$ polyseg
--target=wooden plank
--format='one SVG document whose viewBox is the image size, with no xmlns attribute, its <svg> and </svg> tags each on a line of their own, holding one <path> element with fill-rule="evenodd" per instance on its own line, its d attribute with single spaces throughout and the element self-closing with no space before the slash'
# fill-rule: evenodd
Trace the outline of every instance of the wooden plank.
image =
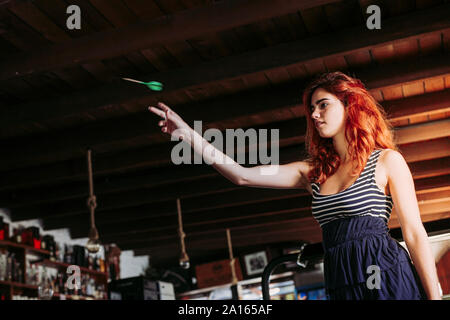
<svg viewBox="0 0 450 320">
<path fill-rule="evenodd" d="M 207 34 L 200 37 L 192 38 L 186 41 L 186 42 L 190 44 L 194 50 L 196 50 L 203 61 L 208 61 L 217 59 L 231 54 L 231 50 L 224 44 L 220 38 L 213 34 Z"/>
<path fill-rule="evenodd" d="M 116 27 L 122 27 L 134 22 L 136 21 L 136 17 L 130 9 L 120 0 L 90 0 L 91 4 Z"/>
<path fill-rule="evenodd" d="M 383 88 L 381 90 L 383 95 L 383 99 L 386 100 L 394 100 L 403 98 L 403 95 L 402 86 L 391 86 L 393 87 L 389 87 Z"/>
<path fill-rule="evenodd" d="M 312 217 L 282 222 L 277 228 L 252 226 L 248 226 L 248 230 L 231 230 L 233 239 L 233 244 L 236 243 L 236 246 L 246 246 L 252 244 L 267 243 L 265 239 L 281 240 L 286 239 L 281 235 L 283 232 L 290 233 L 296 233 L 297 235 L 296 239 L 301 240 L 307 234 L 314 233 L 320 236 L 320 228 L 317 222 Z M 186 241 L 186 246 L 197 247 L 210 250 L 215 247 L 224 248 L 225 250 L 227 242 L 224 228 L 214 234 L 207 237 L 203 236 L 192 237 L 189 243 Z M 156 242 L 150 241 L 151 237 L 147 237 L 147 241 L 142 241 L 135 246 L 128 243 L 129 247 L 138 248 L 153 247 L 151 248 L 165 247 L 165 251 L 179 242 L 176 234 L 167 239 L 166 238 L 165 243 L 161 241 Z M 207 242 L 208 237 L 210 243 Z"/>
<path fill-rule="evenodd" d="M 310 76 L 314 76 L 318 74 L 326 72 L 326 68 L 324 64 L 324 60 L 320 58 L 319 58 L 304 63 L 305 68 Z"/>
<path fill-rule="evenodd" d="M 15 140 L 14 145 L 22 146 L 21 150 L 22 157 L 15 156 L 14 159 L 8 160 L 8 156 L 3 157 L 3 161 L 11 161 L 10 163 L 18 163 L 20 157 L 26 162 L 37 164 L 38 157 L 47 161 L 63 160 L 74 155 L 73 149 L 81 150 L 88 145 L 96 148 L 110 144 L 115 138 L 123 141 L 139 136 L 148 136 L 153 139 L 162 137 L 158 127 L 151 125 L 153 118 L 142 114 L 126 117 L 122 117 L 119 122 L 113 120 L 102 123 L 92 127 L 88 126 L 82 129 L 88 135 L 81 135 L 78 129 L 70 130 L 55 137 L 48 136 L 36 137 L 45 143 L 34 140 Z M 179 108 L 190 111 L 180 113 L 187 122 L 198 118 L 198 114 L 203 114 L 202 119 L 204 123 L 216 126 L 229 119 L 248 119 L 251 114 L 262 114 L 266 112 L 270 113 L 277 109 L 284 108 L 290 108 L 298 104 L 298 88 L 302 88 L 302 84 L 293 83 L 277 89 L 277 94 L 263 89 L 227 98 L 220 98 L 216 100 L 193 106 L 187 105 Z M 383 105 L 393 118 L 408 117 L 413 114 L 435 112 L 446 107 L 445 102 L 448 98 L 448 92 L 443 92 L 430 95 L 425 95 L 417 97 L 418 104 L 406 98 L 405 103 L 398 101 L 391 103 L 384 102 Z M 376 66 L 376 72 L 385 75 L 386 71 L 393 68 L 387 65 L 385 70 Z M 206 108 L 216 111 L 210 115 L 214 118 L 207 118 L 203 110 Z M 42 151 L 53 145 L 61 147 L 48 153 Z M 117 132 L 119 127 L 120 137 L 111 134 L 106 136 L 101 132 Z M 236 90 L 246 85 L 238 82 L 236 87 L 230 89 Z M 364 80 L 375 77 L 360 74 Z M 409 67 L 405 64 L 405 71 L 400 71 L 405 76 Z M 423 68 L 429 69 L 429 65 L 424 63 Z M 373 87 L 370 81 L 365 84 Z M 389 77 L 391 81 L 399 80 Z M 420 69 L 420 63 L 415 66 Z M 371 73 L 370 68 L 365 71 Z M 10 154 L 17 154 L 12 150 Z M 238 122 L 237 127 L 241 126 Z M 251 121 L 248 125 L 252 125 Z"/>
<path fill-rule="evenodd" d="M 445 88 L 450 88 L 450 75 L 446 76 L 444 76 Z"/>
<path fill-rule="evenodd" d="M 255 32 L 255 28 L 251 25 L 244 25 L 242 26 L 238 26 L 232 29 L 236 35 L 245 51 L 245 52 L 254 51 L 261 49 L 266 47 L 265 42 L 263 38 L 259 32 Z"/>
<path fill-rule="evenodd" d="M 9 11 L 4 7 L 0 7 L 0 17 L 2 21 L 5 21 L 6 26 L 5 31 L 1 35 L 2 39 L 3 38 L 17 48 L 23 51 L 28 50 L 32 48 L 38 47 L 43 45 L 49 43 L 40 33 L 26 24 L 16 16 Z"/>
<path fill-rule="evenodd" d="M 442 0 L 416 0 L 416 8 L 419 9 L 423 9 L 435 6 L 441 4 L 442 4 Z"/>
<path fill-rule="evenodd" d="M 449 52 L 450 50 L 450 29 L 446 29 L 442 31 L 442 39 L 443 49 L 447 52 Z"/>
<path fill-rule="evenodd" d="M 391 122 L 393 126 L 397 127 L 401 127 L 406 126 L 410 124 L 409 122 L 409 118 L 404 118 L 406 119 L 402 119 L 396 120 Z"/>
<path fill-rule="evenodd" d="M 416 136 L 420 135 L 424 140 L 428 140 L 442 138 L 447 136 L 450 131 L 450 119 L 445 119 L 410 126 L 405 128 L 398 129 L 396 132 L 398 138 L 397 143 L 401 144 L 405 144 L 418 141 Z M 424 119 L 423 122 L 428 120 Z"/>
<path fill-rule="evenodd" d="M 410 39 L 402 41 L 397 41 L 393 43 L 395 58 L 398 59 L 415 57 L 417 56 L 419 52 L 419 48 L 418 41 L 415 39 Z"/>
<path fill-rule="evenodd" d="M 82 27 L 79 29 L 75 29 L 71 30 L 67 28 L 66 23 L 69 16 L 66 12 L 69 5 L 62 0 L 35 0 L 33 2 L 36 8 L 51 19 L 60 29 L 65 31 L 71 38 L 75 38 L 87 35 L 95 31 L 91 26 L 87 19 L 84 19 L 84 14 L 82 21 Z M 82 13 L 84 11 L 80 8 Z"/>
<path fill-rule="evenodd" d="M 186 8 L 182 3 L 177 0 L 162 0 L 164 1 L 158 0 L 154 0 L 155 2 L 161 10 L 163 12 L 166 14 L 173 13 L 175 13 L 179 11 L 185 10 Z"/>
<path fill-rule="evenodd" d="M 364 24 L 365 21 L 360 14 L 360 7 L 356 1 L 343 1 L 343 2 L 328 4 L 323 7 L 327 18 L 328 22 L 333 29 L 337 29 L 344 28 L 356 25 Z"/>
<path fill-rule="evenodd" d="M 14 2 L 9 6 L 9 10 L 19 17 L 36 30 L 42 34 L 45 38 L 54 43 L 58 43 L 70 39 L 70 36 L 62 29 L 57 26 L 51 21 L 31 2 L 25 1 L 27 2 Z"/>
<path fill-rule="evenodd" d="M 442 139 L 432 140 L 425 143 L 412 143 L 401 147 L 401 152 L 407 162 L 412 162 L 411 163 L 419 161 L 434 159 L 443 157 L 447 157 L 447 151 L 440 148 L 445 148 L 449 149 L 450 145 L 450 138 L 444 138 Z M 416 153 L 418 152 L 413 150 L 421 150 L 420 154 Z"/>
<path fill-rule="evenodd" d="M 50 48 L 43 48 L 30 54 L 17 57 L 16 62 L 2 63 L 0 79 L 4 79 L 25 74 L 34 66 L 40 66 L 33 71 L 41 71 L 71 65 L 75 61 L 81 63 L 114 57 L 138 50 L 176 41 L 194 38 L 204 34 L 207 29 L 209 33 L 213 33 L 280 15 L 295 12 L 300 8 L 306 8 L 338 0 L 323 0 L 319 1 L 305 0 L 288 1 L 284 0 L 259 2 L 251 1 L 237 1 L 233 0 L 211 6 L 181 11 L 175 14 L 169 19 L 163 17 L 159 19 L 135 24 L 116 30 L 107 31 L 78 39 L 66 44 Z M 9 71 L 3 68 L 8 66 Z"/>
<path fill-rule="evenodd" d="M 71 0 L 70 3 L 71 4 L 79 6 L 82 13 L 82 21 L 84 22 L 82 26 L 88 26 L 92 27 L 92 29 L 96 31 L 100 31 L 113 30 L 113 24 L 107 20 L 103 14 L 94 7 L 92 3 L 88 0 Z M 94 60 L 101 60 L 99 59 L 91 59 Z"/>
<path fill-rule="evenodd" d="M 172 81 L 166 81 L 176 88 L 176 84 L 183 87 L 193 85 L 192 81 L 201 82 L 209 82 L 217 80 L 221 78 L 233 78 L 235 73 L 241 75 L 244 73 L 251 73 L 266 68 L 270 69 L 275 66 L 271 64 L 272 59 L 259 57 L 255 57 L 254 54 L 249 54 L 230 58 L 222 59 L 220 63 L 214 62 L 215 68 L 213 73 L 211 64 L 205 64 L 200 67 L 196 67 L 196 70 L 188 70 L 184 69 L 185 72 L 176 71 L 176 74 L 169 72 L 165 75 L 161 75 L 163 78 L 172 77 Z M 128 91 L 129 86 L 121 83 L 105 87 L 106 92 L 102 93 L 100 88 L 94 92 L 97 100 L 86 96 L 86 92 L 83 93 L 83 101 L 89 100 L 89 103 L 78 104 L 73 97 L 65 97 L 70 101 L 64 101 L 68 104 L 72 104 L 77 112 L 84 111 L 79 108 L 86 108 L 83 110 L 89 110 L 91 105 L 101 97 L 105 99 L 103 103 L 107 105 L 111 103 L 121 103 L 126 101 L 116 100 L 119 95 L 129 96 L 135 99 L 140 97 L 149 95 L 147 90 L 142 89 L 139 95 L 137 90 Z M 278 52 L 273 52 L 273 48 L 263 49 L 264 55 L 270 57 L 276 55 L 280 56 L 283 54 L 287 54 L 286 58 L 296 61 L 300 60 L 298 50 L 294 50 L 295 46 L 291 44 L 288 46 L 281 45 L 276 47 Z M 45 103 L 47 110 L 62 112 L 60 107 L 51 108 L 48 101 Z M 249 58 L 253 61 L 260 61 L 265 65 L 263 66 L 254 63 L 249 63 Z M 318 56 L 313 52 L 309 51 L 304 53 L 308 56 Z M 203 76 L 193 77 L 192 74 L 197 74 L 203 72 Z M 8 123 L 11 124 L 13 115 L 9 115 Z M 71 109 L 67 104 L 63 111 L 68 111 Z M 30 118 L 31 110 L 25 114 Z M 228 62 L 235 66 L 234 68 L 228 65 Z M 47 112 L 46 119 L 51 118 Z M 434 70 L 437 72 L 443 72 L 443 70 Z M 181 74 L 186 74 L 184 80 Z M 26 121 L 21 115 L 21 121 Z M 321 36 L 320 43 L 324 42 Z M 305 47 L 304 41 L 300 44 Z M 355 46 L 354 42 L 348 45 Z M 169 84 L 168 91 L 172 90 Z M 375 37 L 371 37 L 370 40 L 373 41 Z M 112 100 L 108 104 L 106 100 Z M 60 100 L 57 105 L 59 106 L 61 102 Z M 329 50 L 327 45 L 325 50 Z M 292 51 L 289 55 L 287 51 Z M 111 95 L 112 91 L 116 95 Z M 35 109 L 35 104 L 32 108 Z M 395 34 L 398 36 L 398 32 Z"/>
<path fill-rule="evenodd" d="M 290 76 L 292 80 L 296 81 L 301 80 L 302 80 L 308 77 L 308 73 L 304 65 L 293 65 L 295 66 L 290 66 L 286 68 L 286 69 Z"/>
<path fill-rule="evenodd" d="M 383 106 L 390 116 L 391 117 L 398 120 L 402 119 L 406 119 L 413 115 L 423 115 L 442 112 L 448 109 L 447 102 L 450 98 L 450 93 L 449 89 L 444 91 L 441 91 L 407 98 L 403 99 L 387 101 L 383 103 Z"/>
<path fill-rule="evenodd" d="M 65 22 L 62 22 L 61 19 L 55 20 L 60 22 L 60 26 L 57 25 L 51 20 L 31 2 L 18 2 L 10 7 L 11 11 L 23 20 L 29 25 L 33 27 L 47 39 L 52 42 L 59 43 L 65 42 L 72 37 L 68 34 L 70 30 L 65 27 Z M 56 6 L 51 5 L 47 2 L 41 1 L 40 4 L 45 8 L 51 7 L 52 8 L 50 12 L 51 16 L 58 15 L 59 11 L 63 9 L 62 5 Z M 82 36 L 84 32 L 91 32 L 89 24 L 85 23 L 82 28 L 83 32 L 78 33 L 74 32 L 70 33 L 72 35 L 78 34 Z M 109 79 L 108 75 L 101 77 L 102 73 L 94 75 L 102 80 Z M 101 68 L 101 62 L 97 63 L 89 63 L 92 65 L 100 65 Z M 66 73 L 63 69 L 60 73 Z M 68 16 L 66 15 L 64 10 L 64 17 Z M 45 13 L 50 14 L 47 10 Z M 70 77 L 70 75 L 66 75 L 66 77 Z"/>
<path fill-rule="evenodd" d="M 384 100 L 381 90 L 371 90 L 369 91 L 372 96 L 380 103 L 382 103 Z"/>
<path fill-rule="evenodd" d="M 434 159 L 417 162 L 409 164 L 408 165 L 412 174 L 415 179 L 419 179 L 431 177 L 435 176 L 448 175 L 450 172 L 450 167 L 448 166 L 450 159 L 449 157 L 443 157 L 445 158 Z"/>
<path fill-rule="evenodd" d="M 278 34 L 282 41 L 292 41 L 304 38 L 308 35 L 306 28 L 304 25 L 298 12 L 297 12 L 272 18 L 271 20 L 276 27 L 276 33 Z M 267 45 L 272 45 L 276 43 L 280 43 L 280 40 L 273 43 Z"/>
<path fill-rule="evenodd" d="M 279 33 L 278 29 L 275 24 L 273 19 L 265 19 L 267 20 L 257 22 L 252 24 L 252 27 L 255 33 L 257 33 L 259 38 L 261 38 L 266 46 L 272 46 L 279 43 L 283 42 L 283 35 Z M 242 49 L 238 52 L 244 52 L 246 49 Z"/>
<path fill-rule="evenodd" d="M 395 58 L 394 45 L 392 44 L 388 44 L 386 45 L 378 46 L 371 49 L 370 51 L 374 61 L 381 64 L 386 63 L 392 62 Z"/>
<path fill-rule="evenodd" d="M 264 73 L 256 73 L 254 74 L 250 74 L 245 76 L 243 79 L 246 85 L 246 88 L 250 89 L 260 87 L 264 87 L 268 86 L 269 82 L 267 78 Z M 291 73 L 288 74 L 292 77 Z"/>
<path fill-rule="evenodd" d="M 304 24 L 309 34 L 314 35 L 323 33 L 331 31 L 330 25 L 329 24 L 323 7 L 316 7 L 307 9 L 299 10 Z"/>
<path fill-rule="evenodd" d="M 286 69 L 277 69 L 273 70 L 270 70 L 265 72 L 265 73 L 271 84 L 275 84 L 275 85 L 288 82 L 290 79 L 291 81 L 290 76 Z"/>
<path fill-rule="evenodd" d="M 259 189 L 252 194 L 245 189 L 219 193 L 225 206 L 215 206 L 211 202 L 211 197 L 198 197 L 191 199 L 197 203 L 193 206 L 183 200 L 184 225 L 188 228 L 192 226 L 191 232 L 199 232 L 203 229 L 214 229 L 213 225 L 206 228 L 207 224 L 219 225 L 226 222 L 233 222 L 227 227 L 232 228 L 239 226 L 239 220 L 243 225 L 251 222 L 243 223 L 243 220 L 256 218 L 259 223 L 264 219 L 273 222 L 295 216 L 310 214 L 309 199 L 309 193 L 298 191 L 279 193 L 278 197 L 276 191 L 268 191 L 264 193 Z M 123 210 L 109 210 L 100 212 L 97 216 L 96 224 L 102 231 L 103 235 L 125 235 L 131 231 L 140 232 L 153 232 L 156 238 L 159 231 L 161 237 L 165 232 L 159 229 L 176 229 L 176 213 L 173 207 L 161 212 L 157 205 L 153 210 L 149 204 L 140 208 L 134 207 L 128 207 L 126 211 L 131 213 L 124 217 Z M 63 221 L 57 215 L 43 220 L 47 230 L 65 225 L 72 225 L 71 232 L 76 237 L 81 236 L 85 231 L 78 222 L 81 218 L 81 215 L 66 216 Z M 447 190 L 429 191 L 423 188 L 417 197 L 420 204 L 441 202 L 448 198 L 450 187 L 447 183 Z M 209 200 L 209 203 L 203 204 L 202 199 Z M 220 205 L 220 200 L 213 202 Z M 202 203 L 202 207 L 198 207 L 198 203 Z M 243 200 L 247 201 L 244 203 L 238 203 Z M 235 194 L 239 197 L 235 200 Z M 257 200 L 258 196 L 262 200 Z M 127 227 L 122 226 L 126 223 Z"/>
<path fill-rule="evenodd" d="M 295 205 L 296 202 L 301 203 L 298 199 L 290 198 L 292 199 L 284 199 L 268 201 L 252 204 L 237 206 L 230 206 L 229 208 L 217 209 L 211 209 L 205 208 L 200 211 L 185 214 L 183 209 L 183 226 L 188 233 L 203 233 L 207 230 L 213 232 L 219 228 L 238 228 L 239 226 L 260 223 L 273 223 L 278 221 L 302 217 L 306 216 L 310 216 L 310 208 L 301 208 L 301 204 Z M 172 211 L 167 217 L 153 217 L 145 215 L 138 219 L 127 221 L 127 227 L 121 229 L 118 223 L 114 224 L 112 220 L 108 223 L 99 222 L 98 227 L 101 229 L 104 236 L 115 237 L 123 239 L 126 237 L 126 233 L 133 229 L 137 233 L 143 233 L 154 232 L 154 238 L 164 236 L 170 229 L 175 230 L 177 226 L 176 212 Z M 82 228 L 76 228 L 74 224 L 73 233 L 75 237 L 82 234 Z M 274 206 L 279 203 L 282 206 L 278 211 Z M 307 200 L 307 196 L 303 197 L 305 203 Z"/>
<path fill-rule="evenodd" d="M 430 120 L 428 115 L 419 115 L 411 117 L 410 116 L 409 123 L 410 124 L 417 124 L 426 122 Z"/>
<path fill-rule="evenodd" d="M 179 41 L 174 43 L 168 44 L 165 47 L 168 52 L 179 62 L 179 64 L 183 66 L 199 64 L 203 60 L 195 51 L 190 44 L 185 41 Z"/>
<path fill-rule="evenodd" d="M 179 67 L 180 65 L 178 61 L 169 53 L 165 47 L 161 46 L 153 46 L 152 48 L 144 49 L 140 51 L 144 56 L 152 65 L 156 70 L 161 71 L 165 71 L 175 67 Z"/>
<path fill-rule="evenodd" d="M 4 59 L 14 54 L 16 54 L 20 51 L 13 45 L 8 41 L 2 38 L 2 34 L 6 34 L 8 32 L 6 29 L 0 32 L 0 58 Z M 2 28 L 1 24 L 0 23 L 0 28 Z"/>
<path fill-rule="evenodd" d="M 441 49 L 441 34 L 427 34 L 429 35 L 425 35 L 419 39 L 419 49 L 421 54 L 424 55 L 428 55 L 437 52 Z"/>
<path fill-rule="evenodd" d="M 353 52 L 347 55 L 343 55 L 350 68 L 355 68 L 363 66 L 368 65 L 372 62 L 372 59 L 369 51 L 367 50 L 362 50 L 354 52 Z"/>
<path fill-rule="evenodd" d="M 162 187 L 158 186 L 150 188 L 151 184 L 150 182 L 140 179 L 141 182 L 134 181 L 133 189 L 139 185 L 142 188 L 138 191 L 132 190 L 127 191 L 123 190 L 120 192 L 121 197 L 117 198 L 117 187 L 109 189 L 102 197 L 102 204 L 97 211 L 102 211 L 154 202 L 167 201 L 181 194 L 184 198 L 193 196 L 197 197 L 203 194 L 210 194 L 214 192 L 237 189 L 240 189 L 222 177 L 218 176 L 208 180 L 204 179 L 195 183 L 195 188 L 193 183 L 189 184 L 193 187 L 186 190 L 182 184 L 175 184 Z M 58 217 L 74 215 L 85 212 L 85 205 L 81 199 L 69 199 L 57 202 L 51 205 L 43 204 L 38 206 L 24 202 L 16 201 L 14 206 L 10 200 L 9 205 L 14 208 L 15 219 L 20 219 L 31 218 L 31 215 L 38 215 L 42 217 L 47 217 L 51 216 L 53 211 L 57 212 Z M 436 139 L 434 144 L 429 142 L 413 143 L 401 147 L 402 153 L 407 161 L 417 162 L 420 159 L 429 160 L 437 157 L 448 157 L 450 154 L 448 150 L 441 150 L 435 157 L 430 153 L 440 147 L 444 147 L 449 143 L 449 138 L 444 139 Z M 287 153 L 282 149 L 279 156 L 286 161 L 293 161 L 295 156 L 287 156 Z M 411 148 L 420 146 L 424 150 L 423 154 L 418 155 L 412 154 Z M 99 163 L 96 167 L 96 172 L 101 172 L 102 169 Z M 119 187 L 124 188 L 128 185 L 125 180 Z M 112 214 L 108 212 L 107 217 L 112 218 Z M 131 215 L 127 215 L 127 219 L 131 219 Z M 295 152 L 295 147 L 291 148 Z M 201 203 L 196 200 L 196 204 Z"/>
<path fill-rule="evenodd" d="M 139 0 L 123 0 L 126 6 L 137 16 L 148 19 L 154 19 L 163 16 L 164 14 L 159 7 L 154 1 L 144 1 L 146 2 Z"/>
<path fill-rule="evenodd" d="M 446 112 L 440 112 L 442 113 L 437 113 L 428 115 L 428 117 L 430 121 L 444 119 L 448 117 L 448 115 L 446 115 Z"/>
<path fill-rule="evenodd" d="M 403 96 L 406 98 L 411 96 L 423 94 L 425 92 L 424 85 L 423 81 L 418 81 L 414 82 L 402 85 Z"/>
<path fill-rule="evenodd" d="M 324 63 L 326 67 L 326 68 L 329 72 L 336 71 L 340 71 L 347 70 L 349 67 L 344 57 L 342 56 L 338 56 L 336 57 L 325 58 L 324 60 Z"/>
<path fill-rule="evenodd" d="M 386 5 L 389 11 L 390 15 L 395 15 L 395 16 L 407 13 L 413 11 L 415 7 L 415 0 L 398 0 L 396 1 L 387 1 Z"/>
<path fill-rule="evenodd" d="M 444 78 L 442 77 L 436 77 L 434 78 L 426 79 L 424 80 L 425 92 L 428 93 L 444 90 L 445 88 Z"/>
<path fill-rule="evenodd" d="M 158 71 L 154 67 L 145 57 L 141 52 L 131 52 L 126 54 L 126 60 L 128 60 L 128 62 L 132 64 L 133 68 L 137 70 L 139 75 L 155 73 Z"/>
</svg>

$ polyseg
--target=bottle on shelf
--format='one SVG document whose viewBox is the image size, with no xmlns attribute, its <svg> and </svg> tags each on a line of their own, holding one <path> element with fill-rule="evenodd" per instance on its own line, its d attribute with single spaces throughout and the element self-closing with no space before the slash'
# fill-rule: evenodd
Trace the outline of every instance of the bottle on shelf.
<svg viewBox="0 0 450 320">
<path fill-rule="evenodd" d="M 11 240 L 16 243 L 21 244 L 22 242 L 22 234 L 24 229 L 22 225 L 18 225 L 18 227 L 13 229 L 13 236 Z"/>
<path fill-rule="evenodd" d="M 13 260 L 14 254 L 12 253 L 7 256 L 7 258 L 6 281 L 12 281 L 13 275 Z"/>
<path fill-rule="evenodd" d="M 0 217 L 0 240 L 9 240 L 9 224 L 3 221 L 3 217 Z"/>
<path fill-rule="evenodd" d="M 42 271 L 38 288 L 38 293 L 39 299 L 44 300 L 49 300 L 52 298 L 53 294 L 53 288 L 50 276 L 48 273 L 48 271 L 45 266 L 42 269 Z"/>
<path fill-rule="evenodd" d="M 6 280 L 7 268 L 7 252 L 0 249 L 0 281 L 4 281 Z"/>
</svg>

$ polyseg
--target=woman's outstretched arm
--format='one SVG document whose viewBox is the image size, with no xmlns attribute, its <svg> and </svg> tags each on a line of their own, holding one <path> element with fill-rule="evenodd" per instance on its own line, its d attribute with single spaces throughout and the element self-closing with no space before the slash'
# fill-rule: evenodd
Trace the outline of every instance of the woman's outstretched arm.
<svg viewBox="0 0 450 320">
<path fill-rule="evenodd" d="M 162 132 L 169 134 L 176 139 L 181 139 L 190 145 L 197 154 L 202 155 L 205 162 L 211 164 L 216 170 L 233 183 L 244 186 L 266 188 L 305 188 L 306 184 L 305 175 L 308 169 L 307 163 L 303 161 L 298 161 L 283 165 L 264 165 L 247 168 L 242 166 L 221 151 L 216 148 L 183 121 L 181 117 L 163 103 L 158 103 L 157 107 L 152 106 L 148 109 L 164 119 L 158 122 L 162 128 Z"/>
<path fill-rule="evenodd" d="M 384 165 L 387 169 L 389 187 L 392 195 L 403 236 L 412 260 L 420 278 L 429 300 L 441 300 L 438 283 L 439 283 L 434 258 L 429 243 L 427 234 L 422 223 L 414 186 L 414 182 L 410 171 L 406 162 L 401 154 L 394 150 L 388 150 L 383 158 Z"/>
</svg>

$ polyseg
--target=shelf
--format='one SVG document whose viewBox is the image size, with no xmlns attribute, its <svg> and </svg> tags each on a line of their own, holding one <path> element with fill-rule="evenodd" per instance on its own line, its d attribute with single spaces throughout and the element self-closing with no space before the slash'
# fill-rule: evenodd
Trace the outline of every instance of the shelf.
<svg viewBox="0 0 450 320">
<path fill-rule="evenodd" d="M 16 243 L 11 241 L 4 240 L 0 240 L 0 247 L 8 247 L 24 249 L 28 251 L 28 252 L 32 252 L 46 255 L 50 255 L 50 251 L 45 250 L 41 249 L 37 249 L 29 245 Z"/>
<path fill-rule="evenodd" d="M 212 287 L 205 288 L 199 289 L 194 290 L 178 294 L 177 293 L 177 298 L 179 298 L 200 294 L 205 294 L 214 290 L 222 288 L 226 288 L 231 286 L 230 282 L 229 284 L 220 285 Z M 279 280 L 277 281 L 283 280 L 283 279 L 292 277 L 294 273 L 290 271 L 284 273 L 276 274 L 270 276 L 270 280 L 273 285 L 273 280 Z M 242 280 L 237 283 L 240 287 L 252 284 L 261 283 L 262 279 L 262 276 L 261 276 L 246 280 Z"/>
<path fill-rule="evenodd" d="M 60 301 L 61 296 L 64 296 L 66 299 L 71 300 L 105 300 L 103 299 L 97 299 L 93 297 L 89 296 L 74 295 L 66 294 L 54 293 L 53 296 L 53 298 L 59 298 Z"/>
<path fill-rule="evenodd" d="M 45 259 L 46 260 L 39 260 L 35 262 L 31 262 L 31 263 L 40 264 L 50 267 L 54 267 L 67 269 L 71 264 L 64 263 L 62 262 Z M 84 267 L 79 266 L 81 272 L 88 273 L 92 275 L 106 277 L 106 279 L 109 275 L 105 272 L 98 271 Z"/>
<path fill-rule="evenodd" d="M 38 288 L 39 287 L 35 285 L 31 285 L 17 282 L 5 281 L 0 281 L 0 285 L 13 286 L 11 287 L 21 288 L 37 290 Z"/>
</svg>

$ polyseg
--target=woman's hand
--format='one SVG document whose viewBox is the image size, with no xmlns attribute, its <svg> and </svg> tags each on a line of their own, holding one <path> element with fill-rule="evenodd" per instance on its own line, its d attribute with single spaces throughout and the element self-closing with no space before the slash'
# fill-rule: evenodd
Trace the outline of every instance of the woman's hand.
<svg viewBox="0 0 450 320">
<path fill-rule="evenodd" d="M 162 127 L 161 131 L 164 133 L 167 133 L 171 135 L 171 137 L 181 140 L 185 139 L 190 133 L 191 128 L 185 123 L 181 117 L 166 105 L 159 101 L 157 107 L 151 106 L 147 109 L 150 111 L 163 118 L 164 119 L 159 121 L 158 125 Z"/>
</svg>

